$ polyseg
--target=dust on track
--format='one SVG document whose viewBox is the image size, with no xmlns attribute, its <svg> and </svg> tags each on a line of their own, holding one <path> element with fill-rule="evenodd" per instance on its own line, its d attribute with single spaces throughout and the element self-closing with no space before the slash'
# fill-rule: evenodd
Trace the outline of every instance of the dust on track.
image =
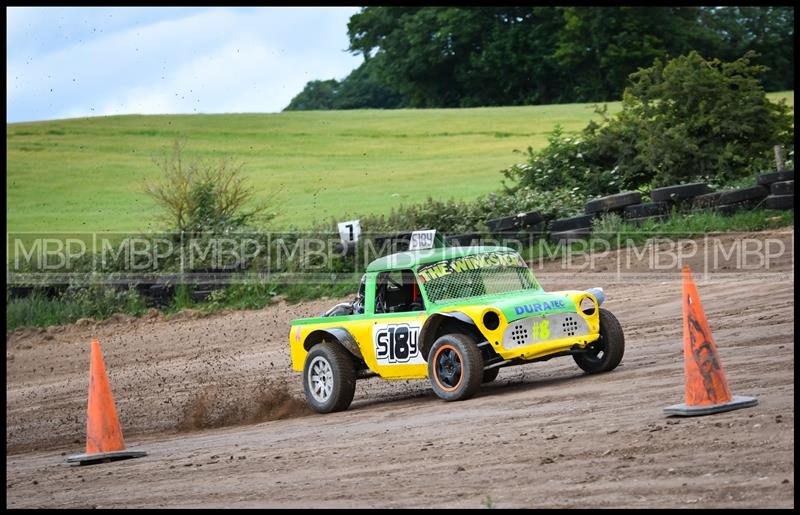
<svg viewBox="0 0 800 515">
<path fill-rule="evenodd" d="M 673 277 L 632 281 L 587 271 L 560 279 L 554 269 L 534 270 L 547 290 L 604 285 L 608 296 L 605 306 L 618 316 L 626 334 L 626 354 L 620 367 L 609 375 L 585 376 L 569 358 L 501 370 L 498 380 L 467 402 L 445 403 L 434 397 L 426 381 L 388 382 L 375 378 L 358 382 L 355 399 L 349 411 L 322 416 L 310 413 L 302 399 L 301 377 L 290 370 L 287 332 L 291 319 L 322 313 L 335 299 L 200 317 L 189 314 L 176 321 L 157 316 L 136 320 L 121 317 L 101 325 L 90 322 L 44 330 L 22 330 L 7 335 L 7 507 L 355 506 L 370 507 L 480 507 L 490 501 L 498 507 L 794 507 L 794 297 L 793 260 L 788 257 L 773 264 L 774 276 L 754 279 L 745 274 L 717 278 L 697 276 L 699 291 L 733 393 L 759 397 L 757 407 L 706 417 L 667 420 L 660 409 L 683 399 L 683 371 L 680 281 Z M 100 339 L 127 445 L 149 451 L 146 458 L 77 469 L 64 464 L 64 455 L 83 452 L 90 339 Z M 613 257 L 596 262 L 592 270 L 613 269 Z M 791 241 L 792 231 L 758 235 Z"/>
</svg>

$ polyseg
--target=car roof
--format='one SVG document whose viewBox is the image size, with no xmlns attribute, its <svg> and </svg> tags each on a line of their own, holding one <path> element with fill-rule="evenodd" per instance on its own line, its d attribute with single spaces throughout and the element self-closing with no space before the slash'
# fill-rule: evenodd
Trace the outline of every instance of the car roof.
<svg viewBox="0 0 800 515">
<path fill-rule="evenodd" d="M 433 263 L 448 259 L 491 252 L 516 252 L 515 250 L 507 247 L 497 246 L 476 246 L 474 247 L 448 247 L 400 252 L 379 258 L 371 262 L 367 267 L 366 271 L 369 272 L 409 269 L 421 264 Z"/>
</svg>

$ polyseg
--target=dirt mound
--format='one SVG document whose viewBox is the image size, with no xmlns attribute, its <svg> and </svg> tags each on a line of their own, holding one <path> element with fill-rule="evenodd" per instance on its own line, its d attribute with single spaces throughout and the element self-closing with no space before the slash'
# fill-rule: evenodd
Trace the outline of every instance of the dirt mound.
<svg viewBox="0 0 800 515">
<path fill-rule="evenodd" d="M 187 399 L 183 407 L 183 414 L 176 427 L 178 430 L 185 431 L 254 423 L 305 416 L 312 413 L 304 401 L 295 397 L 290 393 L 289 386 L 283 381 L 264 380 L 256 386 L 254 390 L 235 388 L 222 388 L 217 385 L 208 385 Z"/>
</svg>

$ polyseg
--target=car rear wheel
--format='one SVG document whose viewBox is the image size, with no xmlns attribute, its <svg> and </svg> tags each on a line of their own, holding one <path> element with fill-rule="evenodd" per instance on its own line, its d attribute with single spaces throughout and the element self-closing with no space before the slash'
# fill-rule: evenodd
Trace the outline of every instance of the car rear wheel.
<svg viewBox="0 0 800 515">
<path fill-rule="evenodd" d="M 312 347 L 305 360 L 303 376 L 304 389 L 307 402 L 312 409 L 320 413 L 327 413 L 346 410 L 351 403 L 354 396 L 356 379 L 354 362 L 350 354 L 338 343 L 324 342 Z"/>
<path fill-rule="evenodd" d="M 591 374 L 611 371 L 619 365 L 624 353 L 624 334 L 620 323 L 610 311 L 600 308 L 599 312 L 600 334 L 599 338 L 587 346 L 585 352 L 573 355 L 574 359 L 578 366 L 586 372 Z"/>
<path fill-rule="evenodd" d="M 470 337 L 463 334 L 449 334 L 442 336 L 435 341 L 428 355 L 428 374 L 433 389 L 437 396 L 447 401 L 465 400 L 474 395 L 482 383 L 484 361 L 482 355 L 475 342 Z"/>
</svg>

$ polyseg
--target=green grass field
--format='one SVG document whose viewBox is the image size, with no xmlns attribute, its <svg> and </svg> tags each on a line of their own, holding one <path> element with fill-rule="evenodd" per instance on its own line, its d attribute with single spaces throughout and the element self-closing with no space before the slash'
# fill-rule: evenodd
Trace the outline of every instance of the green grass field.
<svg viewBox="0 0 800 515">
<path fill-rule="evenodd" d="M 174 139 L 185 138 L 187 155 L 204 158 L 225 155 L 245 164 L 244 169 L 261 200 L 279 190 L 274 227 L 304 226 L 315 220 L 334 218 L 340 220 L 366 213 L 386 213 L 393 207 L 432 196 L 439 198 L 470 198 L 499 188 L 502 177 L 498 171 L 523 159 L 512 151 L 545 146 L 547 134 L 559 123 L 566 131 L 579 131 L 595 116 L 592 104 L 462 109 L 325 111 L 262 114 L 119 116 L 7 124 L 7 232 L 127 231 L 159 229 L 154 203 L 141 192 L 144 180 L 159 174 L 151 159 L 169 149 Z M 793 91 L 768 95 L 774 100 L 784 97 L 793 107 Z M 609 103 L 609 112 L 619 110 L 619 103 Z"/>
</svg>

